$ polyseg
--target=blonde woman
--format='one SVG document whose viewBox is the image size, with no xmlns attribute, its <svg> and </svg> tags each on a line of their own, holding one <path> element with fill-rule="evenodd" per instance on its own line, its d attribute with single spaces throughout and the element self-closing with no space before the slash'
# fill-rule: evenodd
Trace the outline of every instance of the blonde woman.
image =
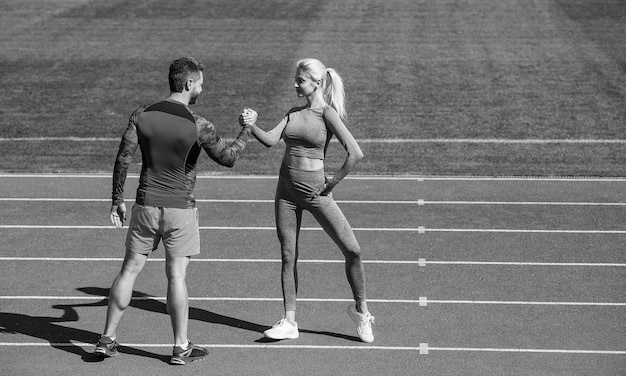
<svg viewBox="0 0 626 376">
<path fill-rule="evenodd" d="M 264 333 L 265 337 L 273 339 L 294 339 L 299 337 L 296 314 L 298 242 L 303 210 L 309 211 L 341 250 L 345 258 L 345 271 L 355 302 L 348 307 L 348 313 L 357 326 L 357 334 L 363 342 L 372 342 L 374 338 L 371 325 L 375 320 L 368 310 L 364 285 L 364 270 L 361 258 L 361 250 L 350 225 L 331 195 L 333 189 L 353 168 L 363 156 L 361 149 L 343 122 L 346 116 L 343 81 L 334 69 L 325 67 L 318 59 L 303 59 L 296 63 L 295 89 L 298 97 L 306 99 L 306 105 L 292 108 L 277 126 L 267 132 L 255 125 L 259 114 L 248 108 L 242 116 L 242 122 L 251 127 L 253 135 L 266 147 L 271 147 L 283 139 L 286 145 L 275 196 L 275 215 L 278 237 L 281 244 L 282 264 L 281 278 L 285 311 L 284 317 Z M 348 152 L 345 161 L 340 169 L 330 178 L 325 177 L 324 158 L 329 141 L 334 135 Z"/>
</svg>

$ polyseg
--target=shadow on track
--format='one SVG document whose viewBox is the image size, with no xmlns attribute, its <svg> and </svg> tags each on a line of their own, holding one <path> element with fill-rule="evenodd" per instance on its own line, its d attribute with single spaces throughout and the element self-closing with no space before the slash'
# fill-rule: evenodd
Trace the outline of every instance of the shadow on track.
<svg viewBox="0 0 626 376">
<path fill-rule="evenodd" d="M 17 313 L 0 312 L 0 332 L 9 333 L 13 334 L 18 333 L 48 341 L 52 347 L 61 350 L 80 356 L 84 362 L 98 362 L 103 360 L 95 356 L 78 345 L 73 342 L 91 343 L 95 344 L 101 335 L 94 332 L 58 325 L 56 323 L 75 322 L 79 321 L 78 315 L 71 305 L 56 305 L 52 307 L 63 310 L 63 315 L 60 317 L 30 316 Z M 123 353 L 151 358 L 155 358 L 167 362 L 169 357 L 125 346 L 121 346 L 119 351 Z"/>
<path fill-rule="evenodd" d="M 350 341 L 357 342 L 361 342 L 357 336 L 353 336 L 325 331 L 316 331 L 299 328 L 299 333 L 306 333 L 320 335 L 328 336 L 330 337 L 344 339 Z M 283 341 L 281 340 L 276 340 L 268 338 L 262 337 L 254 342 L 261 343 L 275 343 Z"/>
<path fill-rule="evenodd" d="M 189 309 L 189 316 L 190 320 L 196 320 L 211 323 L 224 325 L 240 329 L 261 333 L 270 328 L 270 326 L 261 325 L 231 317 L 222 315 L 202 309 L 191 307 Z M 145 293 L 134 291 L 130 306 L 148 311 L 167 315 L 167 308 L 166 304 Z M 109 288 L 88 287 L 83 288 L 78 288 L 77 290 L 91 295 L 102 296 L 103 300 L 93 303 L 74 306 L 106 306 L 109 292 Z M 344 339 L 351 341 L 360 342 L 359 337 L 324 331 L 316 331 L 300 329 L 300 333 L 308 333 Z M 260 338 L 254 342 L 263 343 L 269 343 L 276 342 L 275 340 Z"/>
<path fill-rule="evenodd" d="M 97 362 L 102 360 L 73 342 L 77 342 L 95 344 L 100 337 L 99 333 L 63 326 L 56 323 L 78 322 L 80 318 L 75 308 L 84 307 L 100 307 L 107 306 L 108 301 L 109 289 L 94 287 L 85 287 L 76 289 L 87 294 L 102 297 L 102 300 L 88 303 L 54 305 L 53 308 L 63 310 L 61 317 L 30 316 L 18 313 L 0 312 L 0 332 L 22 334 L 48 341 L 52 347 L 78 355 L 86 362 Z M 269 327 L 264 326 L 197 308 L 190 307 L 189 314 L 190 319 L 195 320 L 225 325 L 232 327 L 261 333 Z M 139 292 L 133 292 L 133 299 L 130 305 L 135 308 L 167 315 L 167 308 L 165 303 L 155 300 L 152 296 Z M 131 347 L 120 345 L 119 349 L 121 353 L 157 359 L 166 363 L 171 359 L 169 355 L 158 354 Z"/>
<path fill-rule="evenodd" d="M 199 308 L 189 307 L 189 319 L 194 320 L 224 325 L 232 327 L 261 333 L 269 327 L 254 323 L 222 315 Z M 129 306 L 136 308 L 157 313 L 168 314 L 166 304 L 156 299 L 152 296 L 141 292 L 133 291 L 133 298 Z M 103 300 L 89 304 L 79 305 L 73 307 L 98 306 L 106 306 L 109 294 L 109 288 L 87 287 L 77 289 L 77 290 L 90 295 L 98 296 L 102 296 Z"/>
</svg>

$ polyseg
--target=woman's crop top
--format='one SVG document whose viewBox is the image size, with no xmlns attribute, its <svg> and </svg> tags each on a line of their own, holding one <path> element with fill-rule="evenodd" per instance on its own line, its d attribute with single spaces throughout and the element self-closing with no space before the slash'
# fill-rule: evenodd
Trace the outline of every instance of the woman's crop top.
<svg viewBox="0 0 626 376">
<path fill-rule="evenodd" d="M 333 119 L 340 120 L 333 108 L 326 104 L 324 107 L 317 109 L 311 109 L 304 107 L 300 107 L 290 110 L 285 119 L 287 123 L 283 132 L 282 136 L 287 148 L 286 152 L 293 156 L 313 158 L 314 159 L 324 159 L 327 145 L 333 134 L 327 127 L 327 123 Z"/>
</svg>

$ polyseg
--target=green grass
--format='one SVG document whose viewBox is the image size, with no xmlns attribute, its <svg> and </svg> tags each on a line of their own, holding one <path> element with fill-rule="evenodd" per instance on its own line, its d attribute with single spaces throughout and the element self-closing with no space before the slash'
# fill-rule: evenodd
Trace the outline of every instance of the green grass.
<svg viewBox="0 0 626 376">
<path fill-rule="evenodd" d="M 618 0 L 590 0 L 492 1 L 488 0 L 296 1 L 164 1 L 148 0 L 96 2 L 81 0 L 11 0 L 0 3 L 0 138 L 31 137 L 120 137 L 132 109 L 167 96 L 166 70 L 172 59 L 190 53 L 206 65 L 204 94 L 194 109 L 217 125 L 224 138 L 237 134 L 236 117 L 243 107 L 253 107 L 260 112 L 260 125 L 266 128 L 275 125 L 289 108 L 302 102 L 293 95 L 293 64 L 301 57 L 317 57 L 338 71 L 347 83 L 349 127 L 357 139 L 594 139 L 625 140 L 626 98 L 626 5 Z M 542 144 L 438 143 L 392 144 L 362 144 L 366 157 L 354 173 L 366 174 L 626 176 L 626 144 Z M 118 142 L 0 141 L 0 172 L 110 172 Z M 201 172 L 263 173 L 276 174 L 282 148 L 267 150 L 254 142 L 234 169 L 224 169 L 205 159 L 201 165 Z M 335 143 L 329 157 L 329 170 L 341 162 L 342 156 Z"/>
</svg>

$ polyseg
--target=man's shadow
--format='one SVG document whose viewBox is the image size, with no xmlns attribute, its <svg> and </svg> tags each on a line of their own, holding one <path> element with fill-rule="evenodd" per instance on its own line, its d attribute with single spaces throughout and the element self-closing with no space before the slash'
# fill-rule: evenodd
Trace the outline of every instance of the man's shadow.
<svg viewBox="0 0 626 376">
<path fill-rule="evenodd" d="M 83 361 L 88 362 L 97 362 L 102 360 L 73 342 L 90 343 L 95 344 L 100 336 L 98 333 L 59 325 L 56 323 L 73 322 L 77 322 L 79 318 L 73 306 L 67 305 L 57 305 L 52 308 L 62 309 L 64 314 L 60 317 L 32 316 L 16 313 L 0 312 L 0 332 L 13 334 L 18 333 L 41 339 L 49 342 L 52 347 L 61 350 L 80 356 Z M 161 355 L 134 348 L 124 346 L 120 346 L 119 352 L 152 358 L 156 358 L 165 361 L 170 359 Z"/>
<path fill-rule="evenodd" d="M 102 307 L 108 304 L 109 289 L 93 287 L 77 288 L 77 290 L 87 294 L 103 297 L 99 301 L 77 304 L 62 304 L 54 305 L 53 308 L 63 310 L 61 317 L 32 316 L 16 313 L 0 312 L 0 332 L 7 333 L 18 333 L 48 341 L 52 347 L 78 355 L 86 362 L 95 362 L 103 360 L 73 342 L 95 344 L 101 335 L 94 332 L 58 325 L 58 323 L 73 322 L 79 322 L 79 316 L 76 309 L 80 307 Z M 199 309 L 190 307 L 189 315 L 191 319 L 220 324 L 261 333 L 268 327 Z M 134 291 L 130 306 L 152 312 L 168 315 L 166 304 L 157 300 L 145 293 Z M 131 347 L 120 345 L 119 352 L 128 354 L 158 359 L 164 362 L 168 362 L 170 357 L 166 355 L 158 354 Z"/>
</svg>

